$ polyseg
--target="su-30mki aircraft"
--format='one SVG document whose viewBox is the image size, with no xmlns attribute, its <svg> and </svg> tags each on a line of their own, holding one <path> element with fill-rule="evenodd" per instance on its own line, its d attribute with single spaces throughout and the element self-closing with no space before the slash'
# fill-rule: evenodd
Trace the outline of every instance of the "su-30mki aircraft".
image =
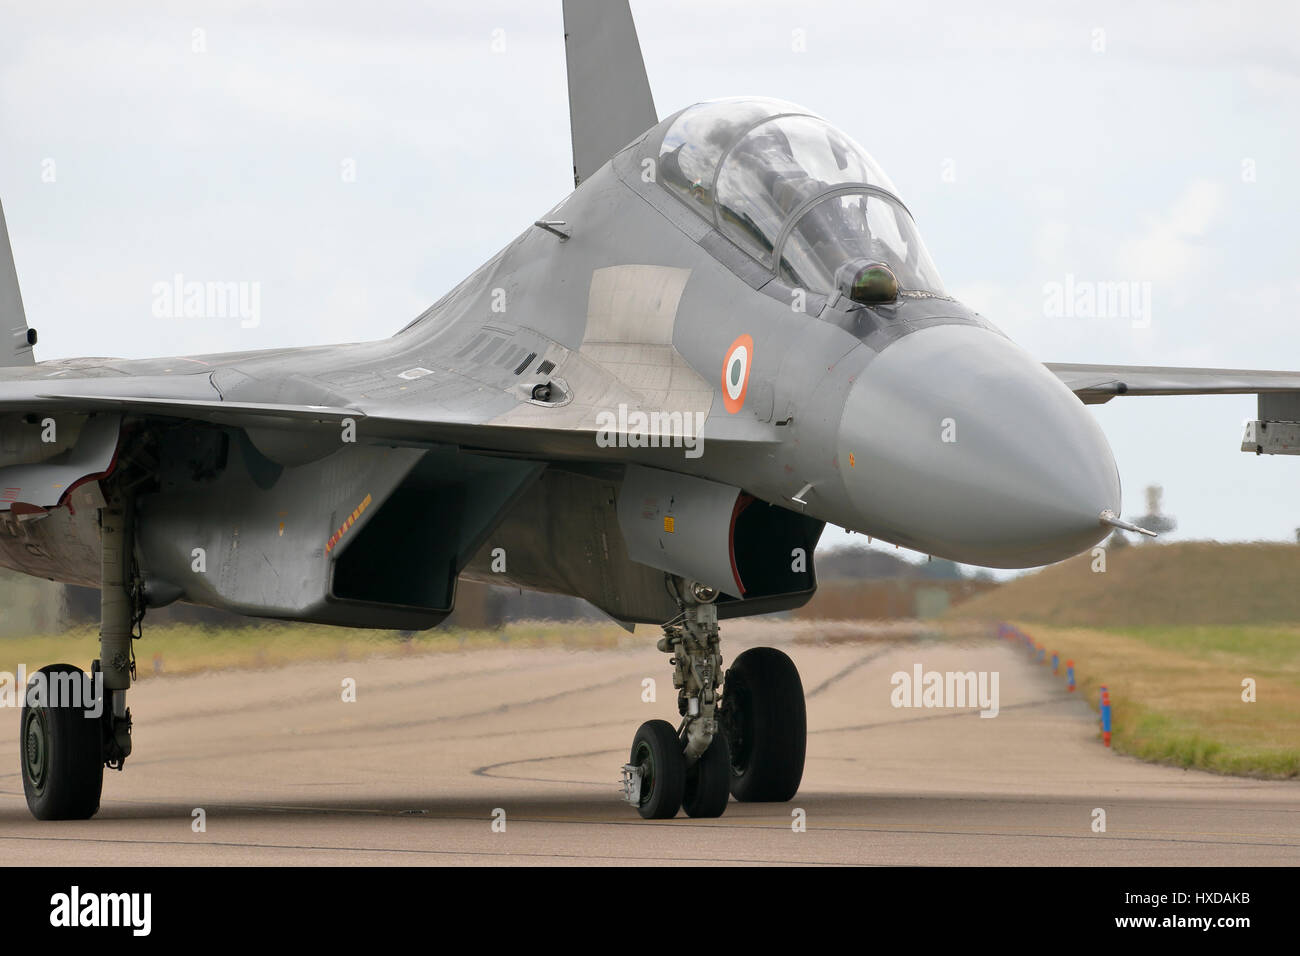
<svg viewBox="0 0 1300 956">
<path fill-rule="evenodd" d="M 88 818 L 99 809 L 104 767 L 120 769 L 130 753 L 134 637 L 148 609 L 179 600 L 259 617 L 392 629 L 433 628 L 452 611 L 459 576 L 583 597 L 622 623 L 663 625 L 658 650 L 671 655 L 680 721 L 651 720 L 637 729 L 623 774 L 624 796 L 644 817 L 719 816 L 729 801 L 789 801 L 803 777 L 806 724 L 802 682 L 790 658 L 772 647 L 747 650 L 724 668 L 718 621 L 800 606 L 816 591 L 813 553 L 826 522 L 966 564 L 1018 569 L 1065 559 L 1122 527 L 1119 473 L 1104 435 L 1085 406 L 1121 395 L 1258 393 L 1260 413 L 1243 446 L 1258 453 L 1295 453 L 1300 444 L 1300 373 L 1042 364 L 946 291 L 905 204 L 885 173 L 854 140 L 821 117 L 778 99 L 709 100 L 658 119 L 627 3 L 566 0 L 564 10 L 576 189 L 394 337 L 368 343 L 148 360 L 89 358 L 35 363 L 6 232 L 0 227 L 0 564 L 45 578 L 102 589 L 101 647 L 90 678 L 64 663 L 35 674 L 21 716 L 21 769 L 28 806 L 39 819 Z"/>
</svg>

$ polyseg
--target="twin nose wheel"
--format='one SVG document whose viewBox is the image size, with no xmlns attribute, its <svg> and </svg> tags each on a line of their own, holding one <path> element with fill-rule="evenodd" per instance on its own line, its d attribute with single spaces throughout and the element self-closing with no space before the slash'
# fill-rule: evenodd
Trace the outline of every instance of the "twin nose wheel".
<svg viewBox="0 0 1300 956">
<path fill-rule="evenodd" d="M 667 819 L 675 817 L 680 807 L 691 817 L 718 817 L 724 812 L 730 795 L 742 802 L 784 802 L 794 797 L 801 781 L 806 751 L 806 709 L 801 681 L 793 661 L 779 649 L 760 647 L 743 652 L 725 674 L 718 709 L 718 732 L 700 758 L 688 766 L 682 736 L 665 720 L 651 720 L 641 725 L 634 738 L 628 764 L 623 768 L 625 796 L 645 819 Z"/>
</svg>

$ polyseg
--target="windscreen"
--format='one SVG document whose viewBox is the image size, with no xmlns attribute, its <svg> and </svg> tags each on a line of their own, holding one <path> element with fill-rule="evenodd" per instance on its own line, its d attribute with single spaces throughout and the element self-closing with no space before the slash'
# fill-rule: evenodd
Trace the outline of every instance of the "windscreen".
<svg viewBox="0 0 1300 956">
<path fill-rule="evenodd" d="M 890 180 L 868 154 L 848 136 L 805 110 L 781 101 L 744 99 L 708 102 L 683 111 L 665 135 L 659 154 L 660 182 L 746 252 L 791 284 L 827 293 L 843 286 L 842 275 L 859 272 L 865 263 L 882 263 L 894 271 L 900 289 L 944 294 L 938 274 Z"/>
<path fill-rule="evenodd" d="M 769 120 L 749 130 L 726 155 L 718 172 L 716 189 L 717 219 L 724 234 L 770 265 L 773 246 L 787 221 L 805 204 L 833 187 L 849 183 L 867 183 L 893 192 L 892 185 L 870 157 L 839 131 L 815 116 L 790 116 Z"/>
<path fill-rule="evenodd" d="M 874 193 L 848 192 L 829 196 L 816 202 L 799 217 L 781 248 L 780 277 L 791 285 L 819 291 L 838 290 L 848 295 L 848 283 L 862 267 L 874 263 L 886 264 L 896 276 L 900 290 L 945 294 L 937 271 L 921 241 L 909 214 L 895 201 Z"/>
</svg>

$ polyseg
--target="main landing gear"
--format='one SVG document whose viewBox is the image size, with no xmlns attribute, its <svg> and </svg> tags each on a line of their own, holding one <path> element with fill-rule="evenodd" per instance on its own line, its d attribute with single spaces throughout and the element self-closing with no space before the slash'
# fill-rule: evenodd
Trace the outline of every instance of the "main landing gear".
<svg viewBox="0 0 1300 956">
<path fill-rule="evenodd" d="M 131 715 L 124 702 L 135 673 L 133 642 L 143 615 L 144 602 L 132 558 L 132 515 L 129 501 L 114 496 L 101 511 L 101 612 L 100 659 L 94 661 L 90 675 L 70 664 L 50 665 L 33 674 L 25 691 L 20 723 L 20 759 L 25 798 L 33 815 L 40 820 L 88 819 L 99 809 L 104 767 L 121 770 L 131 750 Z"/>
<path fill-rule="evenodd" d="M 674 818 L 680 807 L 691 817 L 718 817 L 724 812 L 730 795 L 743 802 L 783 802 L 793 799 L 802 778 L 806 744 L 806 710 L 801 681 L 793 661 L 778 649 L 761 647 L 742 652 L 723 676 L 716 601 L 717 591 L 672 577 L 669 581 L 682 611 L 676 621 L 666 626 L 657 648 L 672 655 L 681 725 L 676 729 L 664 719 L 644 722 L 634 737 L 629 761 L 622 769 L 624 798 L 646 819 Z"/>
</svg>

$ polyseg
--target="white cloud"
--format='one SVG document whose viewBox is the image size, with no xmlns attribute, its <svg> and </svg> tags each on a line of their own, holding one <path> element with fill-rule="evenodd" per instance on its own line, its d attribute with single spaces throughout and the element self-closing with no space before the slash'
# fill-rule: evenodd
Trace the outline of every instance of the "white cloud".
<svg viewBox="0 0 1300 956">
<path fill-rule="evenodd" d="M 1146 215 L 1143 233 L 1120 242 L 1117 250 L 1116 273 L 1136 280 L 1162 283 L 1172 287 L 1192 278 L 1194 272 L 1208 263 L 1215 250 L 1206 238 L 1225 206 L 1225 193 L 1222 185 L 1205 180 L 1196 180 L 1187 187 L 1164 213 Z"/>
<path fill-rule="evenodd" d="M 1071 234 L 1071 228 L 1069 222 L 1063 220 L 1049 219 L 1040 223 L 1035 234 L 1033 250 L 1037 259 L 1042 266 L 1049 271 L 1055 271 L 1063 261 Z"/>
</svg>

